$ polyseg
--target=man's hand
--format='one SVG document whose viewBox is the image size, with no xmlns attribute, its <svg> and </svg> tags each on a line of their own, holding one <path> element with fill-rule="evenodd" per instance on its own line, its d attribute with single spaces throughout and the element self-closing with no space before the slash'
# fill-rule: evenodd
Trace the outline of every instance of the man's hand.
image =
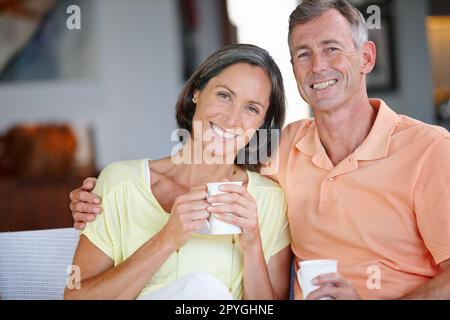
<svg viewBox="0 0 450 320">
<path fill-rule="evenodd" d="M 70 192 L 70 209 L 72 213 L 73 218 L 75 222 L 74 227 L 79 230 L 83 230 L 86 226 L 86 222 L 95 221 L 96 215 L 101 213 L 101 209 L 100 204 L 102 199 L 96 195 L 91 193 L 95 186 L 96 182 L 96 178 L 87 178 L 83 181 L 83 185 L 81 187 Z"/>
<path fill-rule="evenodd" d="M 402 299 L 407 300 L 450 300 L 450 258 L 439 264 L 440 269 L 443 271 L 432 279 L 426 282 L 422 285 L 412 292 L 403 297 Z"/>
<path fill-rule="evenodd" d="M 330 273 L 328 274 L 324 274 L 317 277 L 312 280 L 312 284 L 315 285 L 320 286 L 320 288 L 312 292 L 307 296 L 307 300 L 317 300 L 322 298 L 329 297 L 336 300 L 357 300 L 361 299 L 358 293 L 350 282 L 345 279 L 338 273 Z"/>
</svg>

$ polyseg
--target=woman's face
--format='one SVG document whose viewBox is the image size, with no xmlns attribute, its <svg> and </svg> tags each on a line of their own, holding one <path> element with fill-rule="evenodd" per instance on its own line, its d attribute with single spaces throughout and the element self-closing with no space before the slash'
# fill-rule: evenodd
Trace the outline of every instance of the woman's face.
<svg viewBox="0 0 450 320">
<path fill-rule="evenodd" d="M 260 67 L 244 63 L 236 63 L 226 68 L 215 77 L 210 79 L 206 86 L 200 91 L 195 91 L 194 98 L 196 106 L 192 124 L 194 140 L 197 143 L 202 142 L 203 155 L 208 154 L 214 158 L 226 158 L 233 161 L 238 151 L 246 146 L 254 132 L 263 124 L 270 102 L 271 84 L 265 71 Z"/>
</svg>

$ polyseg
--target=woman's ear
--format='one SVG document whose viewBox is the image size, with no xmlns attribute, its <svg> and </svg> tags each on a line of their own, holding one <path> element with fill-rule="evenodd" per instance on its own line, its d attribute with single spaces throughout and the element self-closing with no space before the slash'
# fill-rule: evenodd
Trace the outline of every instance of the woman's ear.
<svg viewBox="0 0 450 320">
<path fill-rule="evenodd" d="M 194 92 L 194 94 L 192 100 L 193 103 L 196 104 L 198 103 L 199 96 L 200 94 L 200 92 L 197 88 Z"/>
<path fill-rule="evenodd" d="M 369 41 L 364 44 L 363 45 L 362 50 L 363 58 L 363 62 L 361 72 L 365 74 L 366 74 L 370 73 L 373 69 L 375 65 L 376 59 L 376 47 L 374 42 L 370 41 Z"/>
</svg>

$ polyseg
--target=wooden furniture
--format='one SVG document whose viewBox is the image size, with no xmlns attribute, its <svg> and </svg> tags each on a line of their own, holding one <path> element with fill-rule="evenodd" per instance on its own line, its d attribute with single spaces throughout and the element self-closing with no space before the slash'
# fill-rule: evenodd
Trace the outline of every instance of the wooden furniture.
<svg viewBox="0 0 450 320">
<path fill-rule="evenodd" d="M 73 126 L 65 124 L 22 124 L 10 128 L 5 134 L 0 136 L 0 231 L 21 231 L 43 229 L 73 227 L 73 222 L 69 207 L 69 192 L 81 185 L 84 177 L 95 175 L 95 164 L 90 133 L 88 129 L 75 131 Z"/>
<path fill-rule="evenodd" d="M 70 191 L 82 185 L 83 178 L 70 178 L 50 180 L 32 179 L 10 178 L 2 178 L 0 181 L 0 232 L 9 231 L 19 231 L 71 227 L 73 227 L 73 221 L 69 207 L 70 200 L 69 195 Z"/>
</svg>

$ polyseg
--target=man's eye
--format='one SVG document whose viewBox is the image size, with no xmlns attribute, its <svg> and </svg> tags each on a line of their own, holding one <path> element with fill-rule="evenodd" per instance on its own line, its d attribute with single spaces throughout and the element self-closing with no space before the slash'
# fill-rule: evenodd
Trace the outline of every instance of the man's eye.
<svg viewBox="0 0 450 320">
<path fill-rule="evenodd" d="M 305 52 L 304 53 L 300 53 L 298 56 L 298 58 L 305 58 L 309 56 L 309 53 Z"/>
<path fill-rule="evenodd" d="M 331 47 L 329 48 L 328 49 L 329 52 L 334 52 L 339 50 L 340 49 L 333 47 Z"/>
</svg>

